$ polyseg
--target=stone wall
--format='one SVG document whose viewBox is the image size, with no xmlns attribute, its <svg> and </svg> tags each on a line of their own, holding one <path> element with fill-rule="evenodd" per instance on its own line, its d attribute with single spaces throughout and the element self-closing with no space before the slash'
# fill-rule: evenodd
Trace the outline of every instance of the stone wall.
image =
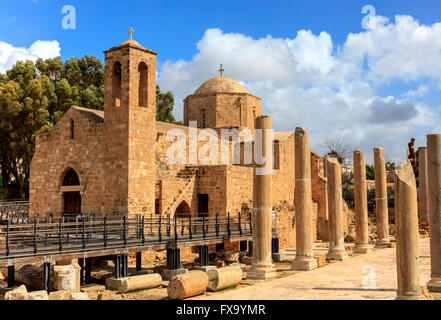
<svg viewBox="0 0 441 320">
<path fill-rule="evenodd" d="M 62 117 L 51 132 L 37 137 L 36 142 L 36 151 L 31 164 L 30 177 L 30 216 L 47 216 L 51 214 L 58 217 L 64 209 L 64 202 L 62 188 L 63 177 L 69 168 L 74 169 L 79 176 L 80 184 L 78 189 L 82 194 L 82 211 L 93 214 L 102 214 L 106 209 L 119 208 L 103 178 L 105 174 L 105 150 L 104 143 L 97 139 L 103 131 L 104 124 L 100 123 L 101 118 L 83 108 L 73 107 Z M 74 125 L 74 138 L 71 137 L 71 130 L 72 120 Z"/>
</svg>

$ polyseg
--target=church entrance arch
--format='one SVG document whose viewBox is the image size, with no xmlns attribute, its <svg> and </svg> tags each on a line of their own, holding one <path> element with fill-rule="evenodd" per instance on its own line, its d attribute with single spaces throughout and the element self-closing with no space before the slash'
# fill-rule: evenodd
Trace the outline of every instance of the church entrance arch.
<svg viewBox="0 0 441 320">
<path fill-rule="evenodd" d="M 64 215 L 81 215 L 81 195 L 80 191 L 69 191 L 63 193 L 64 205 Z M 69 168 L 66 173 L 64 177 L 62 187 L 80 187 L 80 181 L 78 175 L 73 168 Z"/>
</svg>

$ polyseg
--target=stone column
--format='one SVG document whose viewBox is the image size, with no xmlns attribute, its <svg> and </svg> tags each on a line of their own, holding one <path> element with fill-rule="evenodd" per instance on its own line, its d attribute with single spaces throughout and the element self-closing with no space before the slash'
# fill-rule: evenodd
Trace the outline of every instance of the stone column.
<svg viewBox="0 0 441 320">
<path fill-rule="evenodd" d="M 343 217 L 343 205 L 341 171 L 341 167 L 336 158 L 327 158 L 326 164 L 327 166 L 328 190 L 328 205 L 330 225 L 330 235 L 331 235 L 329 251 L 326 258 L 330 260 L 342 260 L 347 259 L 348 255 L 345 249 L 344 242 Z"/>
<path fill-rule="evenodd" d="M 297 270 L 308 271 L 317 268 L 317 261 L 314 257 L 313 252 L 312 208 L 311 170 L 311 154 L 308 134 L 304 128 L 296 128 L 295 135 L 295 204 L 296 226 L 296 257 L 292 264 L 292 269 Z"/>
<path fill-rule="evenodd" d="M 419 200 L 418 204 L 419 222 L 422 223 L 429 223 L 428 212 L 428 172 L 427 151 L 427 147 L 420 147 L 418 150 L 419 175 Z"/>
<path fill-rule="evenodd" d="M 376 205 L 376 218 L 377 236 L 376 247 L 383 247 L 387 246 L 390 242 L 389 235 L 389 220 L 388 209 L 387 186 L 386 166 L 385 161 L 383 148 L 374 148 L 374 161 L 375 183 Z"/>
<path fill-rule="evenodd" d="M 256 134 L 254 148 L 259 142 L 261 145 L 261 153 L 264 164 L 260 164 L 255 160 L 254 171 L 253 228 L 253 265 L 247 273 L 247 279 L 265 279 L 276 276 L 275 269 L 272 263 L 272 253 L 271 249 L 272 239 L 272 170 L 273 156 L 272 143 L 267 146 L 267 140 L 272 138 L 271 131 L 271 118 L 265 114 L 256 118 L 256 132 L 260 129 L 262 133 L 260 136 Z M 268 163 L 271 164 L 269 171 L 264 169 Z M 256 140 L 260 137 L 260 141 Z"/>
<path fill-rule="evenodd" d="M 439 134 L 427 135 L 427 153 L 428 175 L 428 200 L 430 231 L 430 246 L 431 268 L 431 279 L 427 285 L 430 292 L 441 292 L 441 135 Z"/>
<path fill-rule="evenodd" d="M 364 155 L 362 151 L 356 150 L 353 155 L 354 177 L 354 193 L 355 209 L 356 231 L 356 244 L 353 250 L 354 253 L 368 253 L 372 248 L 369 244 L 368 216 L 367 197 L 366 174 L 366 167 Z"/>
<path fill-rule="evenodd" d="M 418 227 L 417 191 L 415 178 L 412 167 L 409 163 L 401 162 L 395 172 L 395 185 L 394 189 L 396 218 L 396 248 L 397 280 L 398 286 L 397 295 L 397 299 L 410 300 L 422 299 L 422 291 L 419 282 L 419 263 L 418 240 L 419 238 Z"/>
</svg>

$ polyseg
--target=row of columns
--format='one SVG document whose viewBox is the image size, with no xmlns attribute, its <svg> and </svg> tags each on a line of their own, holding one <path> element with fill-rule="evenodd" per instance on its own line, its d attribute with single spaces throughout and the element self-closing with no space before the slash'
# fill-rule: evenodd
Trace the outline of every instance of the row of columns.
<svg viewBox="0 0 441 320">
<path fill-rule="evenodd" d="M 256 164 L 254 171 L 254 219 L 253 240 L 255 247 L 252 266 L 248 273 L 247 277 L 253 279 L 265 279 L 274 275 L 274 268 L 271 257 L 271 220 L 272 212 L 271 189 L 271 172 L 264 174 L 257 174 L 257 170 L 266 166 L 266 162 L 272 163 L 272 150 L 267 150 L 266 140 L 268 136 L 264 130 L 271 130 L 271 120 L 269 116 L 263 115 L 256 118 L 256 130 L 263 130 L 264 134 L 260 135 L 262 140 L 254 142 L 262 145 L 262 155 L 265 160 L 262 164 Z M 311 152 L 308 134 L 304 128 L 296 128 L 295 135 L 295 196 L 296 218 L 296 257 L 292 264 L 292 269 L 305 271 L 317 268 L 317 261 L 314 257 L 313 248 L 311 164 L 310 156 Z M 326 162 L 328 177 L 328 199 L 329 203 L 331 238 L 327 259 L 344 260 L 348 255 L 344 246 L 343 213 L 343 206 L 341 172 L 341 167 L 336 159 L 328 158 Z M 356 244 L 354 248 L 354 253 L 368 253 L 372 248 L 369 244 L 368 215 L 366 181 L 366 167 L 364 155 L 361 151 L 355 150 L 354 155 L 354 182 L 356 225 Z M 385 247 L 390 241 L 389 236 L 386 168 L 383 148 L 374 148 L 375 162 L 377 218 L 377 247 Z"/>
<path fill-rule="evenodd" d="M 427 147 L 422 147 L 418 149 L 419 163 L 419 201 L 415 177 L 413 169 L 409 163 L 401 163 L 395 173 L 395 203 L 397 235 L 397 265 L 398 299 L 422 299 L 421 289 L 419 281 L 419 262 L 418 241 L 419 237 L 418 226 L 419 221 L 430 225 L 430 245 L 431 275 L 427 287 L 430 292 L 441 292 L 441 134 L 432 134 L 427 136 Z"/>
</svg>

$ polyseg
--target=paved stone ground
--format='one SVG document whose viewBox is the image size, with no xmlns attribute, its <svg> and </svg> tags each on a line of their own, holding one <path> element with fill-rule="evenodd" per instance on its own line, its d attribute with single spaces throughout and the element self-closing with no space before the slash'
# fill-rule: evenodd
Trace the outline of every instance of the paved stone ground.
<svg viewBox="0 0 441 320">
<path fill-rule="evenodd" d="M 246 287 L 240 286 L 236 289 L 227 290 L 223 292 L 195 297 L 191 300 L 298 300 L 313 300 L 317 299 L 324 300 L 395 300 L 397 283 L 395 252 L 396 248 L 376 249 L 371 253 L 363 255 L 354 255 L 345 261 L 328 264 L 324 267 L 308 272 L 296 272 L 285 277 L 256 283 Z M 420 282 L 422 286 L 426 284 L 430 276 L 430 269 L 429 238 L 420 239 Z M 375 271 L 376 289 L 363 289 L 362 282 L 369 275 L 363 272 L 363 268 L 368 268 Z M 441 299 L 432 295 L 432 299 Z"/>
</svg>

